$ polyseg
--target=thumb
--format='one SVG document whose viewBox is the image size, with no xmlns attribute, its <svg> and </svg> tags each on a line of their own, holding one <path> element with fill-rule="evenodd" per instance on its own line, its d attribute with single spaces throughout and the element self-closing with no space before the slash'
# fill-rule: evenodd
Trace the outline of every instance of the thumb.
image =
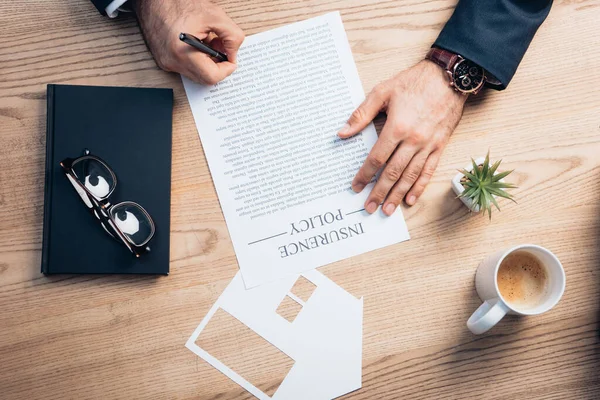
<svg viewBox="0 0 600 400">
<path fill-rule="evenodd" d="M 354 136 L 365 128 L 377 115 L 384 107 L 387 100 L 387 92 L 379 86 L 376 86 L 368 95 L 362 103 L 351 115 L 346 124 L 342 127 L 338 133 L 338 136 L 342 138 L 348 138 Z"/>
</svg>

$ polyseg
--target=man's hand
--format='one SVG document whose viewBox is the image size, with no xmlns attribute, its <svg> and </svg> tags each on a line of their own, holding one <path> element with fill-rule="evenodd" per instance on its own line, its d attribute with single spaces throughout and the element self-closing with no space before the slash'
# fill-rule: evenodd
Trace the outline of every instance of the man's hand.
<svg viewBox="0 0 600 400">
<path fill-rule="evenodd" d="M 380 111 L 386 111 L 387 120 L 376 143 L 352 183 L 353 190 L 360 193 L 382 166 L 383 171 L 365 203 L 366 212 L 373 213 L 384 200 L 383 210 L 386 215 L 391 215 L 405 196 L 407 205 L 413 205 L 423 192 L 437 166 L 441 154 L 450 136 L 460 120 L 467 96 L 462 95 L 449 86 L 447 77 L 442 68 L 431 62 L 424 60 L 375 87 L 360 106 L 353 113 L 347 123 L 339 133 L 339 137 L 346 138 L 355 135 L 367 126 Z"/>
<path fill-rule="evenodd" d="M 220 7 L 207 0 L 135 0 L 134 7 L 142 32 L 158 66 L 167 71 L 178 72 L 195 81 L 206 84 L 215 84 L 230 75 L 236 68 L 236 58 L 237 52 L 245 37 L 242 31 L 225 13 Z M 180 41 L 179 36 L 181 32 L 190 33 L 219 51 L 226 53 L 229 61 L 217 63 L 209 56 Z"/>
</svg>

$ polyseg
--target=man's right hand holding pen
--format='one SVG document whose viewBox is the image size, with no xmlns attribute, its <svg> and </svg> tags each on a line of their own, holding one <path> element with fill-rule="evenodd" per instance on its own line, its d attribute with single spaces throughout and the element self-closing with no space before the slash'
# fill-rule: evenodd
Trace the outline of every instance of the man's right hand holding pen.
<svg viewBox="0 0 600 400">
<path fill-rule="evenodd" d="M 161 68 L 167 71 L 177 72 L 197 82 L 212 85 L 226 78 L 236 69 L 236 58 L 238 50 L 245 37 L 243 32 L 226 14 L 219 6 L 207 0 L 136 0 L 133 5 L 143 34 L 157 64 Z M 196 37 L 214 49 L 226 54 L 229 60 L 225 62 L 217 62 L 207 55 L 180 41 L 179 36 L 180 32 L 188 32 Z"/>
</svg>

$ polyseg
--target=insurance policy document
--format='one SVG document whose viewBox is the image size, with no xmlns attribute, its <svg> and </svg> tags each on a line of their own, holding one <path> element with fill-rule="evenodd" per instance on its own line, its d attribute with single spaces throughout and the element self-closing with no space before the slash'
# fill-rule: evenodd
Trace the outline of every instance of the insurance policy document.
<svg viewBox="0 0 600 400">
<path fill-rule="evenodd" d="M 339 12 L 335 12 L 251 36 L 246 39 L 239 52 L 237 70 L 229 77 L 215 86 L 203 86 L 183 78 L 184 85 L 232 240 L 244 282 L 247 288 L 409 239 L 408 231 L 400 208 L 389 218 L 379 210 L 371 216 L 364 209 L 364 203 L 373 183 L 358 195 L 351 190 L 351 182 L 378 137 L 374 127 L 370 125 L 359 135 L 343 141 L 336 134 L 353 111 L 365 98 Z"/>
</svg>

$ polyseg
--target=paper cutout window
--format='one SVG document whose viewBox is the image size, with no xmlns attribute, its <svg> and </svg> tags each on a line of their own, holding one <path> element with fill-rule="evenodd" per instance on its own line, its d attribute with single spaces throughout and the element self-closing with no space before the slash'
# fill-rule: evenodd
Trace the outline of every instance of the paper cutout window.
<svg viewBox="0 0 600 400">
<path fill-rule="evenodd" d="M 277 314 L 283 317 L 290 322 L 294 321 L 296 317 L 315 290 L 316 286 L 301 275 L 296 281 L 291 289 L 284 298 L 277 309 Z"/>
</svg>

